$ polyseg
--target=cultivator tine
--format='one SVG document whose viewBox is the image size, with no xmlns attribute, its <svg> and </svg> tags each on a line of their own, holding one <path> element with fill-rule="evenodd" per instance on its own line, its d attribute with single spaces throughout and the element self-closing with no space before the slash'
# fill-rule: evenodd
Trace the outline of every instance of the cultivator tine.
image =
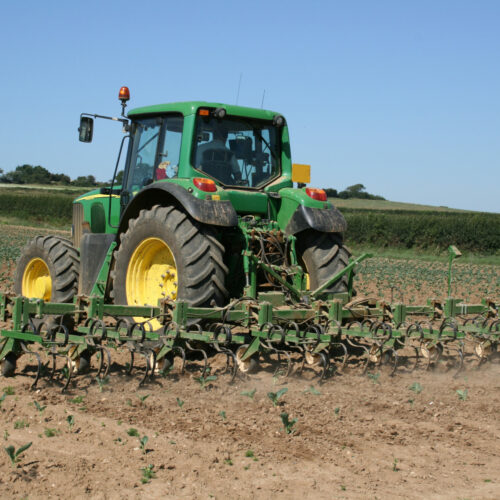
<svg viewBox="0 0 500 500">
<path fill-rule="evenodd" d="M 139 354 L 145 358 L 145 368 L 144 373 L 139 382 L 138 387 L 140 387 L 144 384 L 147 379 L 150 372 L 150 358 L 147 351 L 142 350 L 138 350 Z"/>
<path fill-rule="evenodd" d="M 339 342 L 331 343 L 331 347 L 329 351 L 329 357 L 335 359 L 333 360 L 341 359 L 340 366 L 337 366 L 337 362 L 335 365 L 335 368 L 338 373 L 342 373 L 346 367 L 349 355 L 347 348 L 343 343 Z M 341 356 L 332 354 L 332 350 L 339 348 L 342 352 Z"/>
<path fill-rule="evenodd" d="M 21 349 L 24 353 L 35 356 L 37 363 L 37 368 L 35 378 L 29 389 L 33 390 L 36 388 L 38 381 L 41 375 L 42 367 L 41 359 L 40 354 L 36 352 L 29 349 L 24 342 L 20 342 Z M 31 333 L 36 333 L 36 328 L 33 322 L 30 317 L 29 324 L 24 325 L 21 331 L 25 333 L 31 330 L 30 334 Z"/>
<path fill-rule="evenodd" d="M 208 357 L 206 351 L 203 349 L 196 348 L 192 347 L 189 341 L 185 341 L 185 345 L 188 351 L 192 352 L 196 352 L 201 354 L 203 358 L 203 362 L 202 377 L 210 373 L 209 372 L 208 361 Z"/>
<path fill-rule="evenodd" d="M 227 348 L 228 347 L 221 346 L 218 340 L 218 334 L 224 334 L 225 338 L 224 342 L 230 344 L 232 340 L 232 335 L 229 325 L 217 324 L 214 329 L 215 339 L 213 345 L 216 351 L 215 356 L 221 354 L 226 356 L 226 366 L 223 372 L 224 373 L 230 372 L 230 379 L 228 383 L 232 383 L 236 376 L 238 369 L 237 361 L 234 352 Z"/>
<path fill-rule="evenodd" d="M 186 355 L 185 350 L 180 346 L 172 346 L 172 351 L 175 357 L 175 353 L 178 352 L 178 357 L 182 358 L 181 372 L 180 370 L 181 375 L 185 373 Z"/>
<path fill-rule="evenodd" d="M 380 365 L 385 365 L 389 366 L 389 376 L 393 376 L 397 369 L 398 365 L 399 357 L 396 350 L 390 347 L 383 350 L 380 361 Z"/>
<path fill-rule="evenodd" d="M 261 344 L 265 348 L 268 355 L 276 355 L 278 364 L 273 376 L 279 378 L 286 378 L 289 376 L 291 369 L 291 358 L 289 353 L 285 350 L 279 349 L 273 345 L 275 343 L 279 345 L 285 345 L 285 340 L 286 332 L 279 324 L 266 323 L 260 327 L 260 331 L 267 329 L 267 334 L 268 338 L 261 340 Z M 281 368 L 282 362 L 281 360 L 282 356 L 286 359 L 286 365 L 284 369 Z M 274 334 L 279 334 L 280 337 L 277 341 L 272 338 Z"/>
<path fill-rule="evenodd" d="M 98 372 L 97 370 L 96 378 L 105 379 L 108 375 L 111 364 L 111 356 L 109 351 L 110 350 L 103 346 L 96 346 L 99 354 L 100 354 Z"/>
<path fill-rule="evenodd" d="M 131 375 L 134 365 L 134 358 L 135 360 L 134 351 L 134 347 L 132 343 L 132 346 L 127 346 L 129 350 L 130 357 L 130 361 L 128 365 L 125 370 L 126 375 Z"/>
</svg>

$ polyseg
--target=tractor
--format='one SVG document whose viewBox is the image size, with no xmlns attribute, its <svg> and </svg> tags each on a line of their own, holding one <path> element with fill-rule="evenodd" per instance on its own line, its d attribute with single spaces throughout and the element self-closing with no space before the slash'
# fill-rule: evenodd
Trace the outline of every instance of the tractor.
<svg viewBox="0 0 500 500">
<path fill-rule="evenodd" d="M 342 272 L 348 266 L 350 254 L 342 242 L 346 224 L 344 217 L 328 200 L 324 190 L 305 186 L 310 182 L 310 165 L 292 164 L 288 127 L 285 117 L 277 112 L 234 105 L 195 101 L 153 105 L 124 112 L 131 94 L 126 86 L 119 91 L 122 110 L 120 118 L 81 113 L 78 140 L 87 143 L 92 142 L 95 118 L 109 119 L 121 122 L 124 132 L 111 185 L 88 192 L 73 201 L 72 240 L 54 236 L 38 236 L 26 245 L 19 260 L 15 276 L 15 293 L 21 296 L 57 303 L 73 302 L 77 296 L 100 295 L 107 303 L 134 306 L 156 306 L 161 300 L 184 301 L 194 307 L 220 307 L 235 298 L 268 298 L 281 293 L 286 303 L 309 303 L 309 291 L 321 291 L 316 297 L 344 297 L 352 292 L 352 273 Z M 126 156 L 120 186 L 116 180 L 122 154 Z M 161 318 L 150 320 L 152 331 L 161 328 Z"/>
</svg>

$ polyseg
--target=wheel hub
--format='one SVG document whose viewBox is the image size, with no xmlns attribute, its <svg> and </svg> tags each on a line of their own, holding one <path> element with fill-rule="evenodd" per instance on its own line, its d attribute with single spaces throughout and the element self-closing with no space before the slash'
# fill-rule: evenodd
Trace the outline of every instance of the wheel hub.
<svg viewBox="0 0 500 500">
<path fill-rule="evenodd" d="M 40 258 L 33 258 L 27 265 L 23 274 L 22 283 L 22 293 L 25 297 L 42 299 L 45 301 L 50 301 L 52 293 L 52 282 L 48 265 Z"/>
</svg>

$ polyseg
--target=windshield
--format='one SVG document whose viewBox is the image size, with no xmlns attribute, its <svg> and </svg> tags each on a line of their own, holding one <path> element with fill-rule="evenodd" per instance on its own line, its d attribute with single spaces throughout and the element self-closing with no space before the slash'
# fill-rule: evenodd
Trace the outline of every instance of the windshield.
<svg viewBox="0 0 500 500">
<path fill-rule="evenodd" d="M 280 155 L 279 130 L 269 122 L 232 116 L 219 119 L 212 116 L 202 116 L 198 115 L 192 161 L 195 168 L 207 174 L 225 185 L 248 187 L 256 188 L 261 187 L 280 174 Z"/>
</svg>

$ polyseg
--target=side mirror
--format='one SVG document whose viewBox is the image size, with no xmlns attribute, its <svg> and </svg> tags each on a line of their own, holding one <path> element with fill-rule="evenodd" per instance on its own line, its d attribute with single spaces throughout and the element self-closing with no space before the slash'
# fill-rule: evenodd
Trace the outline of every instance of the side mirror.
<svg viewBox="0 0 500 500">
<path fill-rule="evenodd" d="M 80 119 L 80 125 L 78 130 L 79 132 L 79 141 L 88 143 L 92 142 L 93 134 L 93 118 L 82 116 Z"/>
</svg>

